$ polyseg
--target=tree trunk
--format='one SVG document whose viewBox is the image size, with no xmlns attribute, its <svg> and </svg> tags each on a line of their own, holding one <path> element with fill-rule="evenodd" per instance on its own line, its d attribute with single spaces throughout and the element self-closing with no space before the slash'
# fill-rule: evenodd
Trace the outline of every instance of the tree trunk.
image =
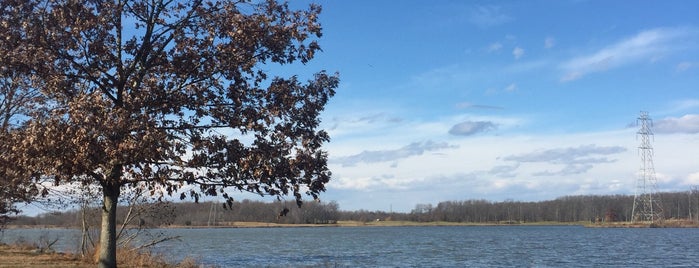
<svg viewBox="0 0 699 268">
<path fill-rule="evenodd" d="M 120 188 L 118 184 L 112 184 L 106 183 L 102 185 L 103 190 L 102 220 L 100 238 L 100 247 L 98 266 L 100 268 L 113 268 L 117 267 L 116 254 L 116 213 L 118 200 L 120 193 Z"/>
<path fill-rule="evenodd" d="M 94 247 L 94 243 L 93 243 L 89 233 L 89 229 L 87 221 L 87 212 L 88 208 L 87 201 L 83 201 L 81 205 L 81 214 L 82 226 L 81 249 L 81 253 L 84 258 L 86 256 L 88 252 L 90 247 Z M 88 242 L 92 244 L 88 246 Z"/>
</svg>

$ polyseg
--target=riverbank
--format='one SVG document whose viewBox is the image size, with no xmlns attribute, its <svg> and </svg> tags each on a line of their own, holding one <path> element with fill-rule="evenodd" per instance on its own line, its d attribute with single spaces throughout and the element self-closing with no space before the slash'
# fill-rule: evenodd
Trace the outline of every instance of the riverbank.
<svg viewBox="0 0 699 268">
<path fill-rule="evenodd" d="M 384 227 L 423 226 L 511 226 L 515 225 L 532 226 L 558 226 L 581 225 L 589 224 L 589 222 L 509 222 L 511 221 L 478 223 L 470 222 L 458 222 L 436 221 L 423 222 L 411 221 L 338 221 L 334 223 L 320 224 L 293 224 L 260 222 L 220 222 L 214 225 L 175 225 L 157 226 L 152 228 L 180 228 L 184 229 L 217 228 L 298 228 L 321 227 Z M 50 225 L 8 225 L 4 228 L 11 229 L 36 229 L 71 228 L 66 227 Z"/>
<path fill-rule="evenodd" d="M 662 221 L 654 222 L 616 222 L 598 223 L 586 224 L 585 227 L 598 228 L 699 228 L 699 222 L 695 221 L 685 220 L 680 220 L 670 219 Z"/>
<path fill-rule="evenodd" d="M 0 268 L 20 267 L 27 268 L 87 268 L 95 267 L 95 263 L 91 256 L 84 257 L 77 254 L 40 250 L 35 246 L 27 244 L 25 245 L 16 245 L 0 244 Z M 117 253 L 118 267 L 149 268 L 188 268 L 201 267 L 196 261 L 190 258 L 185 258 L 181 263 L 169 263 L 163 256 L 151 254 L 147 252 L 140 252 L 128 249 L 120 249 Z"/>
<path fill-rule="evenodd" d="M 549 226 L 585 225 L 585 222 L 531 222 L 527 223 L 509 222 L 494 222 L 484 223 L 462 222 L 433 221 L 429 222 L 403 221 L 338 221 L 334 223 L 322 224 L 288 224 L 278 223 L 256 222 L 223 222 L 216 225 L 197 226 L 185 225 L 175 225 L 163 226 L 160 228 L 191 228 L 189 229 L 200 228 L 287 228 L 320 227 L 406 227 L 413 226 L 417 227 L 442 226 L 510 226 L 514 225 L 535 226 Z"/>
<path fill-rule="evenodd" d="M 70 267 L 84 268 L 96 266 L 94 264 L 86 262 L 80 257 L 73 254 L 52 252 L 48 253 L 38 251 L 36 248 L 24 246 L 14 245 L 0 244 L 0 267 L 25 267 L 29 268 Z"/>
<path fill-rule="evenodd" d="M 594 228 L 699 228 L 699 222 L 687 220 L 680 220 L 670 219 L 654 223 L 636 222 L 604 222 L 592 223 L 588 221 L 568 222 L 556 222 L 552 221 L 536 222 L 516 222 L 512 221 L 494 222 L 479 223 L 469 222 L 457 222 L 435 221 L 427 222 L 405 221 L 339 221 L 335 223 L 323 224 L 290 224 L 259 222 L 225 222 L 210 226 L 186 226 L 174 225 L 164 226 L 160 228 L 267 228 L 292 228 L 315 227 L 399 227 L 416 226 L 414 227 L 429 226 L 582 226 Z"/>
<path fill-rule="evenodd" d="M 333 223 L 321 224 L 293 224 L 261 222 L 220 222 L 215 225 L 176 225 L 156 226 L 152 228 L 181 229 L 226 228 L 300 228 L 323 227 L 396 227 L 413 226 L 417 227 L 422 226 L 568 226 L 575 225 L 596 228 L 695 228 L 699 228 L 699 222 L 686 220 L 676 220 L 672 219 L 651 224 L 640 222 L 606 222 L 592 223 L 588 221 L 568 222 L 556 222 L 552 221 L 538 222 L 517 222 L 511 221 L 479 223 L 469 222 L 458 222 L 436 221 L 424 222 L 408 221 L 338 221 Z M 7 225 L 6 229 L 37 229 L 70 228 L 68 227 L 45 225 Z"/>
</svg>

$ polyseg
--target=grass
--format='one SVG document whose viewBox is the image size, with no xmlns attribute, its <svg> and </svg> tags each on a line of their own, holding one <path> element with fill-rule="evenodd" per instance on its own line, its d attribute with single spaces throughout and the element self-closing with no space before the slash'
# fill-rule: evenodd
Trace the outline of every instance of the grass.
<svg viewBox="0 0 699 268">
<path fill-rule="evenodd" d="M 12 245 L 2 244 L 0 247 L 0 267 L 25 267 L 29 268 L 50 267 L 94 267 L 95 264 L 87 262 L 77 255 L 61 253 L 43 253 L 37 252 L 36 247 L 30 247 L 26 245 Z"/>
<path fill-rule="evenodd" d="M 82 268 L 95 267 L 96 262 L 91 257 L 83 257 L 77 254 L 54 252 L 42 252 L 34 245 L 22 243 L 16 244 L 0 244 L 0 268 L 11 267 L 39 268 L 68 267 Z M 193 258 L 186 258 L 179 263 L 174 264 L 166 261 L 163 256 L 146 252 L 141 252 L 129 249 L 119 249 L 117 253 L 117 261 L 119 267 L 123 267 L 166 268 L 188 268 L 201 267 Z"/>
<path fill-rule="evenodd" d="M 691 220 L 679 219 L 668 219 L 663 221 L 654 223 L 648 222 L 616 222 L 602 223 L 586 224 L 585 227 L 615 228 L 699 228 L 699 222 Z"/>
</svg>

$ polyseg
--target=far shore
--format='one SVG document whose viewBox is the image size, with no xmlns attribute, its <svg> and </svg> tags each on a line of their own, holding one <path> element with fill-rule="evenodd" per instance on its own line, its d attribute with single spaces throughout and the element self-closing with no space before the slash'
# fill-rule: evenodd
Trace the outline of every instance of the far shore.
<svg viewBox="0 0 699 268">
<path fill-rule="evenodd" d="M 164 226 L 161 228 L 284 228 L 307 227 L 385 227 L 432 226 L 499 226 L 522 225 L 578 225 L 581 223 L 562 223 L 548 222 L 526 223 L 499 223 L 495 222 L 489 223 L 457 222 L 448 222 L 444 221 L 428 222 L 404 221 L 370 221 L 366 222 L 360 221 L 338 221 L 337 223 L 319 224 L 291 224 L 277 223 L 255 222 L 229 222 L 223 223 L 213 226 L 186 226 L 176 225 Z"/>
<path fill-rule="evenodd" d="M 605 223 L 587 224 L 586 227 L 599 228 L 699 228 L 699 222 L 696 221 L 686 220 L 668 219 L 670 220 L 666 220 L 657 222 L 613 222 Z"/>
<path fill-rule="evenodd" d="M 590 224 L 586 222 L 489 222 L 485 223 L 463 222 L 454 222 L 438 221 L 428 222 L 406 221 L 380 221 L 339 221 L 335 223 L 319 224 L 294 224 L 280 223 L 258 222 L 220 222 L 214 225 L 176 225 L 154 226 L 148 228 L 189 229 L 220 228 L 299 228 L 322 227 L 403 227 L 414 226 L 418 227 L 425 226 L 498 226 L 560 226 L 581 225 Z M 40 229 L 63 228 L 79 228 L 77 227 L 68 227 L 49 225 L 8 225 L 4 228 L 11 229 Z"/>
<path fill-rule="evenodd" d="M 339 221 L 335 223 L 321 224 L 293 224 L 261 222 L 221 222 L 214 225 L 177 225 L 155 226 L 147 227 L 151 228 L 180 229 L 230 228 L 300 228 L 323 227 L 406 227 L 413 226 L 417 227 L 442 226 L 581 226 L 593 228 L 699 228 L 699 222 L 684 220 L 668 220 L 661 222 L 652 223 L 646 222 L 611 222 L 593 223 L 588 221 L 570 222 L 510 222 L 512 221 L 479 223 L 469 222 L 451 222 L 441 221 L 427 222 L 405 221 L 392 221 Z M 49 229 L 78 228 L 48 225 L 7 225 L 5 229 Z"/>
</svg>

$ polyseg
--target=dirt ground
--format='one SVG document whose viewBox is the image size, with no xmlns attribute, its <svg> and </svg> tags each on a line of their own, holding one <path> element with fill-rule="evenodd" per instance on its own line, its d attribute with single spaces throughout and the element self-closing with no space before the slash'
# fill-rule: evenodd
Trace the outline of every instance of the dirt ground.
<svg viewBox="0 0 699 268">
<path fill-rule="evenodd" d="M 57 253 L 36 253 L 33 249 L 29 249 L 9 246 L 10 245 L 0 245 L 0 267 L 15 267 L 38 268 L 61 267 L 76 267 L 81 268 L 86 267 L 94 267 L 94 264 L 85 263 L 77 257 L 71 254 Z"/>
</svg>

